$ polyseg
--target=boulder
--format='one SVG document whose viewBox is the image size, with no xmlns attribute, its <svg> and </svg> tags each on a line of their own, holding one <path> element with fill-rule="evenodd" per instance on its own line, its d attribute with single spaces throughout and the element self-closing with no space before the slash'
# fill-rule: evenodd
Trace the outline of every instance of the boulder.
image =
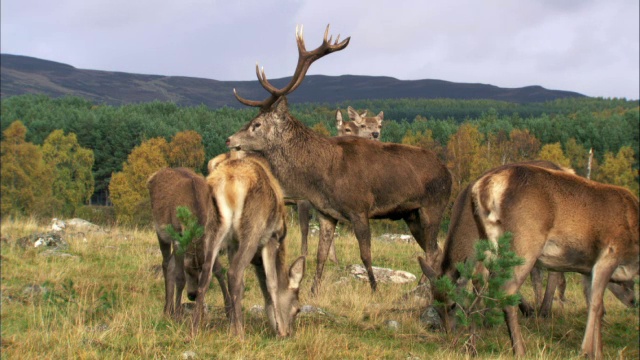
<svg viewBox="0 0 640 360">
<path fill-rule="evenodd" d="M 384 283 L 390 283 L 401 284 L 416 281 L 416 276 L 406 271 L 389 269 L 388 268 L 372 267 L 377 282 Z M 351 265 L 347 268 L 353 276 L 359 279 L 363 280 L 368 281 L 368 275 L 364 266 L 360 264 Z"/>
</svg>

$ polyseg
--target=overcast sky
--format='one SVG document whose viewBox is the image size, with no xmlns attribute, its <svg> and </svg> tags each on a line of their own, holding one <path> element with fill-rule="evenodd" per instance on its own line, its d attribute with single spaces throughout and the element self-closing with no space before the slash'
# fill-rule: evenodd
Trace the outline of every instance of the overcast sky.
<svg viewBox="0 0 640 360">
<path fill-rule="evenodd" d="M 344 50 L 321 59 L 310 68 L 309 74 L 341 75 L 345 74 L 389 76 L 404 80 L 417 79 L 438 79 L 457 82 L 484 83 L 504 87 L 539 85 L 551 89 L 575 91 L 590 96 L 640 98 L 639 0 L 465 0 L 461 1 L 375 0 L 334 0 L 312 1 L 290 0 L 1 0 L 1 52 L 58 61 L 80 68 L 150 74 L 189 76 L 221 80 L 255 80 L 254 63 L 259 62 L 270 79 L 292 75 L 297 59 L 295 29 L 297 24 L 303 24 L 307 48 L 314 48 L 320 44 L 326 24 L 331 23 L 331 34 L 351 37 L 350 45 Z"/>
</svg>

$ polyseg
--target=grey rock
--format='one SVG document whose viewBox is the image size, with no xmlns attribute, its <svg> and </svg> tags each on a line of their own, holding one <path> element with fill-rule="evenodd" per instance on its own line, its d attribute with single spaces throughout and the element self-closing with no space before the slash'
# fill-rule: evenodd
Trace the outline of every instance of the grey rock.
<svg viewBox="0 0 640 360">
<path fill-rule="evenodd" d="M 424 312 L 420 315 L 420 321 L 428 327 L 434 329 L 439 329 L 443 327 L 442 321 L 439 315 L 433 306 L 428 306 Z"/>
<path fill-rule="evenodd" d="M 185 352 L 181 354 L 181 359 L 187 360 L 196 359 L 197 357 L 196 353 L 194 351 L 188 350 L 190 351 L 185 351 Z"/>
<path fill-rule="evenodd" d="M 384 283 L 390 283 L 401 284 L 416 281 L 416 276 L 408 272 L 400 270 L 395 270 L 386 268 L 372 267 L 377 282 Z M 368 281 L 368 275 L 363 265 L 359 264 L 349 265 L 348 269 L 353 276 L 364 281 Z"/>
</svg>

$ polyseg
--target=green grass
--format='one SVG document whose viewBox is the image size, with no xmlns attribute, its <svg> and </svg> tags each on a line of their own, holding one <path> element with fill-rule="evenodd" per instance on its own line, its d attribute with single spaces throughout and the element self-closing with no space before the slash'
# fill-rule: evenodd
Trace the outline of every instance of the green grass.
<svg viewBox="0 0 640 360">
<path fill-rule="evenodd" d="M 206 318 L 206 326 L 192 342 L 184 342 L 190 331 L 189 317 L 179 324 L 163 316 L 164 287 L 162 276 L 157 277 L 152 268 L 162 262 L 155 234 L 149 229 L 114 228 L 107 234 L 82 237 L 66 237 L 70 245 L 68 252 L 76 258 L 43 257 L 39 248 L 22 249 L 14 243 L 18 238 L 47 229 L 32 220 L 10 221 L 4 220 L 1 229 L 4 239 L 1 250 L 2 278 L 2 338 L 1 359 L 63 358 L 98 359 L 114 358 L 131 359 L 179 358 L 186 351 L 194 351 L 199 359 L 405 359 L 409 358 L 432 359 L 464 358 L 460 345 L 454 342 L 455 336 L 424 328 L 418 319 L 427 304 L 400 302 L 401 295 L 415 288 L 416 283 L 401 285 L 379 284 L 378 293 L 371 294 L 368 283 L 351 278 L 345 269 L 347 265 L 360 263 L 357 241 L 352 235 L 338 237 L 336 247 L 341 264 L 326 264 L 321 295 L 312 298 L 310 289 L 315 269 L 316 236 L 310 239 L 310 254 L 300 302 L 321 308 L 330 315 L 304 314 L 298 317 L 296 334 L 290 339 L 276 339 L 263 315 L 248 312 L 253 305 L 264 305 L 253 270 L 247 273 L 245 300 L 246 339 L 240 342 L 229 334 L 217 283 L 207 294 L 206 301 L 212 307 Z M 586 320 L 586 309 L 578 275 L 568 275 L 567 303 L 563 306 L 556 302 L 551 319 L 520 318 L 529 358 L 562 359 L 578 357 Z M 605 357 L 637 359 L 639 355 L 638 309 L 627 309 L 608 292 L 605 298 L 606 312 L 603 336 Z M 422 252 L 416 244 L 374 242 L 372 246 L 374 265 L 405 270 L 419 276 L 421 271 L 415 257 Z M 482 330 L 478 348 L 479 358 L 512 358 L 506 325 L 502 323 L 494 327 Z M 299 231 L 295 224 L 289 223 L 288 258 L 292 262 L 300 253 Z M 47 287 L 47 294 L 30 294 L 24 290 L 34 284 Z M 390 330 L 386 324 L 391 319 L 401 324 L 397 331 Z M 533 300 L 528 281 L 523 288 L 524 295 Z"/>
</svg>

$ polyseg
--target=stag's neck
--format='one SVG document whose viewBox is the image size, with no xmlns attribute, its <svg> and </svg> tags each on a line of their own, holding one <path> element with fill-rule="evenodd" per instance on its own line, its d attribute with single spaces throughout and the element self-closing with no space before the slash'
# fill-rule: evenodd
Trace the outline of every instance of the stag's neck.
<svg viewBox="0 0 640 360">
<path fill-rule="evenodd" d="M 283 130 L 280 136 L 280 141 L 275 142 L 262 154 L 270 163 L 273 173 L 278 180 L 288 196 L 297 196 L 309 199 L 315 189 L 308 185 L 315 183 L 327 173 L 337 153 L 335 146 L 325 137 L 316 133 L 294 118 Z"/>
</svg>

